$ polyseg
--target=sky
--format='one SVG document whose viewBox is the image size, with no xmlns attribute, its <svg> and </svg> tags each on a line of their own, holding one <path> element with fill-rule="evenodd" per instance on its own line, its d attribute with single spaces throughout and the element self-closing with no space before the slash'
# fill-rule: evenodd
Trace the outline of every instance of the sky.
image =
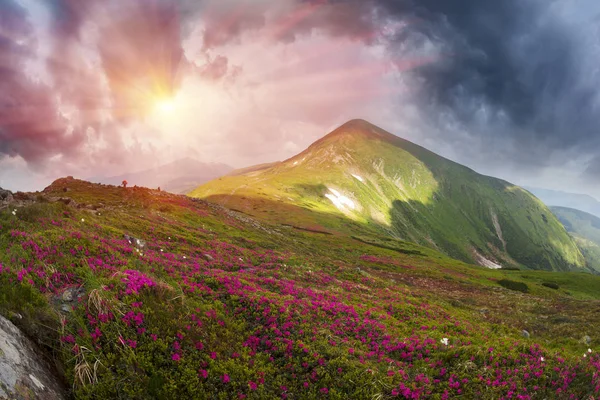
<svg viewBox="0 0 600 400">
<path fill-rule="evenodd" d="M 58 177 L 72 175 L 81 178 L 116 175 L 145 169 L 187 157 L 239 167 L 289 158 L 349 119 L 361 118 L 471 168 L 518 184 L 600 195 L 600 3 L 595 0 L 73 0 L 0 0 L 0 186 L 13 190 L 39 190 Z"/>
</svg>

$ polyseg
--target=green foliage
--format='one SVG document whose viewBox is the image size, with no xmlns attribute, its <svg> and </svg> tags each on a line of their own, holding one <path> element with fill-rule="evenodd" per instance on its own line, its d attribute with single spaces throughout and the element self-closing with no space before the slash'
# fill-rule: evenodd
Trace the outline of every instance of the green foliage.
<svg viewBox="0 0 600 400">
<path fill-rule="evenodd" d="M 543 286 L 553 289 L 557 290 L 561 287 L 558 284 L 550 282 L 543 282 L 542 285 Z"/>
<path fill-rule="evenodd" d="M 525 293 L 529 293 L 529 288 L 527 284 L 522 282 L 514 281 L 506 279 L 498 280 L 498 284 L 508 289 Z"/>
<path fill-rule="evenodd" d="M 594 372 L 582 359 L 583 345 L 576 338 L 589 334 L 595 344 L 600 338 L 593 327 L 600 324 L 596 306 L 600 298 L 600 277 L 582 273 L 492 270 L 456 261 L 434 250 L 370 231 L 355 235 L 359 240 L 337 232 L 327 235 L 270 224 L 199 201 L 149 190 L 107 187 L 74 180 L 61 180 L 43 193 L 45 200 L 35 216 L 12 215 L 9 209 L 0 211 L 0 312 L 19 323 L 55 363 L 64 369 L 75 399 L 230 399 L 245 395 L 247 399 L 302 399 L 392 398 L 401 384 L 428 394 L 420 397 L 441 398 L 447 389 L 449 398 L 506 398 L 509 388 L 484 381 L 499 369 L 518 387 L 536 391 L 540 398 L 558 398 L 551 382 L 563 382 L 561 373 L 578 371 L 567 390 L 579 399 L 591 390 L 590 379 Z M 515 293 L 499 289 L 497 281 L 515 279 L 527 284 L 531 293 Z M 67 304 L 74 309 L 67 313 L 62 310 L 64 290 L 80 290 L 83 296 Z M 62 195 L 98 210 L 49 202 Z M 528 362 L 543 374 L 525 379 L 520 371 Z M 126 240 L 124 234 L 147 241 L 141 249 Z M 131 291 L 131 271 L 145 283 Z M 450 376 L 461 381 L 460 393 L 450 387 Z M 556 282 L 562 290 L 548 290 L 541 283 Z M 531 339 L 523 342 L 520 330 L 535 332 Z M 92 379 L 81 379 L 81 371 L 89 371 Z M 130 322 L 139 312 L 144 317 L 136 323 Z M 539 366 L 540 356 L 548 361 Z M 448 346 L 439 341 L 448 337 Z"/>
<path fill-rule="evenodd" d="M 586 261 L 587 267 L 596 273 L 600 273 L 600 218 L 588 213 L 579 210 L 563 207 L 551 207 L 552 211 L 559 220 L 574 239 L 581 251 Z"/>
<path fill-rule="evenodd" d="M 467 168 L 443 158 L 421 147 L 390 134 L 364 121 L 351 121 L 315 143 L 295 157 L 260 170 L 228 176 L 205 184 L 190 193 L 192 197 L 206 198 L 274 223 L 283 223 L 316 231 L 331 231 L 356 237 L 389 236 L 432 248 L 466 262 L 479 262 L 474 250 L 489 260 L 497 260 L 504 266 L 540 270 L 564 271 L 585 268 L 585 261 L 578 247 L 546 206 L 528 192 L 507 182 L 478 174 Z M 327 196 L 337 197 L 336 193 L 351 200 L 355 207 L 342 206 L 340 210 Z"/>
</svg>

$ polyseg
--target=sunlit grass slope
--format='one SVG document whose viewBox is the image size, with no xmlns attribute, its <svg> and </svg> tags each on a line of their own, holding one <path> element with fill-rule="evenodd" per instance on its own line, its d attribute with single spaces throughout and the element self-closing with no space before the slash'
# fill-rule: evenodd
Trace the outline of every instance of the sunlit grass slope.
<svg viewBox="0 0 600 400">
<path fill-rule="evenodd" d="M 334 233 L 378 232 L 439 250 L 455 258 L 492 267 L 518 265 L 533 269 L 564 270 L 585 267 L 584 259 L 574 242 L 546 206 L 528 192 L 507 182 L 479 174 L 361 120 L 354 120 L 342 126 L 295 157 L 267 168 L 217 179 L 192 191 L 190 195 L 226 205 L 269 221 L 325 230 Z"/>
<path fill-rule="evenodd" d="M 72 179 L 61 179 L 41 194 L 17 196 L 22 202 L 0 211 L 0 311 L 31 336 L 64 375 L 75 399 L 452 399 L 456 398 L 505 399 L 589 399 L 600 394 L 600 330 L 600 277 L 584 273 L 492 270 L 456 261 L 432 249 L 365 231 L 354 235 L 333 235 L 267 223 L 202 201 L 150 190 L 95 185 Z"/>
</svg>

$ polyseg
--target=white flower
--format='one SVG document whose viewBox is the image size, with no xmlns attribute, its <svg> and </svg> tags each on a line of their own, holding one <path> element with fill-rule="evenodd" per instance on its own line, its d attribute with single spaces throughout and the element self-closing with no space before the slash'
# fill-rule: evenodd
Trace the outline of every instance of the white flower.
<svg viewBox="0 0 600 400">
<path fill-rule="evenodd" d="M 163 252 L 163 249 L 160 249 L 160 252 Z"/>
<path fill-rule="evenodd" d="M 81 222 L 85 222 L 85 219 L 83 218 L 82 217 Z"/>
<path fill-rule="evenodd" d="M 546 360 L 544 359 L 546 358 L 542 357 L 541 356 L 540 361 L 544 362 Z"/>
<path fill-rule="evenodd" d="M 592 351 L 589 347 L 588 349 L 588 353 L 592 353 Z"/>
<path fill-rule="evenodd" d="M 13 216 L 16 216 L 16 210 L 13 210 L 12 213 Z"/>
<path fill-rule="evenodd" d="M 583 356 L 584 358 L 587 357 L 587 354 L 584 353 Z"/>
<path fill-rule="evenodd" d="M 449 345 L 449 340 L 448 338 L 444 338 L 440 340 L 441 343 L 447 346 Z"/>
<path fill-rule="evenodd" d="M 184 256 L 183 255 L 183 259 L 186 259 L 188 257 Z"/>
<path fill-rule="evenodd" d="M 168 237 L 168 240 L 171 240 L 171 237 Z"/>
</svg>

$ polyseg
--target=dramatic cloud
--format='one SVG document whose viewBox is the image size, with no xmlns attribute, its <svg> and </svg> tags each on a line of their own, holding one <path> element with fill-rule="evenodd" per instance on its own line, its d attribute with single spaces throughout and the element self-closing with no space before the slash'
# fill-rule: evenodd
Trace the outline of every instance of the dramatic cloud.
<svg viewBox="0 0 600 400">
<path fill-rule="evenodd" d="M 21 6 L 10 1 L 2 1 L 0 5 L 0 155 L 20 156 L 29 161 L 33 161 L 54 155 L 53 149 L 60 148 L 66 155 L 77 148 L 81 142 L 81 133 L 70 129 L 66 119 L 57 110 L 57 99 L 51 87 L 40 81 L 34 80 L 22 72 L 27 69 L 32 58 L 32 48 L 37 44 L 33 29 L 27 20 L 27 13 Z"/>
<path fill-rule="evenodd" d="M 550 184 L 558 165 L 566 165 L 560 176 L 567 179 L 581 177 L 581 189 L 600 169 L 598 127 L 600 79 L 600 5 L 591 0 L 570 1 L 516 0 L 492 1 L 470 0 L 189 0 L 55 0 L 40 2 L 29 0 L 0 1 L 0 171 L 9 158 L 13 169 L 26 164 L 51 175 L 77 171 L 84 176 L 119 174 L 123 169 L 136 170 L 188 156 L 240 166 L 288 157 L 346 119 L 362 117 L 476 169 L 528 184 Z"/>
<path fill-rule="evenodd" d="M 512 0 L 497 2 L 470 0 L 454 0 L 448 1 L 423 0 L 413 3 L 409 1 L 382 2 L 393 15 L 403 19 L 412 18 L 418 21 L 397 34 L 395 41 L 400 49 L 414 42 L 413 48 L 418 49 L 428 45 L 436 48 L 445 58 L 413 72 L 422 93 L 421 104 L 450 112 L 457 121 L 469 127 L 477 126 L 474 136 L 487 133 L 506 136 L 530 150 L 531 146 L 541 146 L 551 150 L 579 146 L 597 145 L 599 100 L 598 91 L 598 74 L 588 69 L 594 63 L 586 64 L 590 56 L 597 61 L 597 55 L 590 55 L 583 31 L 577 32 L 570 21 L 564 20 L 555 3 Z M 544 163 L 548 159 L 540 158 L 537 162 Z M 436 113 L 441 119 L 445 113 Z"/>
</svg>

